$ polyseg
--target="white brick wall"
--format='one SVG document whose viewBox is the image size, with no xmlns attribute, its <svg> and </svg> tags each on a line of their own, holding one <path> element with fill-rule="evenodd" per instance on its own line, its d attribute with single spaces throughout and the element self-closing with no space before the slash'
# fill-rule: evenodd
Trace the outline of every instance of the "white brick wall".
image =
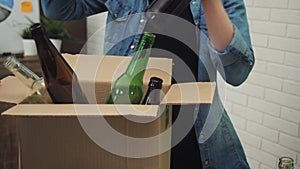
<svg viewBox="0 0 300 169">
<path fill-rule="evenodd" d="M 255 109 L 264 113 L 265 115 L 266 113 L 268 114 L 279 117 L 280 115 L 280 106 L 276 104 L 266 101 L 263 99 L 261 99 L 253 97 L 249 97 L 248 100 L 248 104 L 247 106 L 251 108 Z"/>
<path fill-rule="evenodd" d="M 237 88 L 229 87 L 228 94 L 232 103 L 230 112 L 229 112 L 245 150 L 249 163 L 253 169 L 276 169 L 279 156 L 291 156 L 295 161 L 295 168 L 300 169 L 300 0 L 245 0 L 246 4 L 252 40 L 256 58 L 256 64 L 249 78 L 244 84 Z"/>
<path fill-rule="evenodd" d="M 299 0 L 290 0 L 289 3 L 289 9 L 300 9 L 300 5 Z"/>
<path fill-rule="evenodd" d="M 279 35 L 283 36 L 285 35 L 287 30 L 286 29 L 286 24 L 280 23 L 269 22 L 263 21 L 252 21 L 252 32 L 258 33 L 262 33 L 265 34 L 278 36 Z M 263 2 L 265 1 L 260 1 Z"/>
<path fill-rule="evenodd" d="M 229 87 L 226 91 L 226 107 L 244 146 L 247 157 L 252 169 L 276 169 L 279 156 L 289 156 L 295 159 L 295 169 L 300 169 L 300 0 L 245 0 L 249 22 L 252 40 L 256 58 L 256 64 L 249 78 L 244 84 L 237 88 Z M 101 27 L 100 23 L 105 22 L 105 14 L 88 18 L 88 38 Z M 100 48 L 97 44 L 101 43 L 95 39 L 90 42 L 90 47 L 91 51 Z"/>
<path fill-rule="evenodd" d="M 277 159 L 276 156 L 272 155 L 271 154 L 261 150 L 262 149 L 258 149 L 250 146 L 246 146 L 246 150 L 245 152 L 248 157 L 256 160 L 263 164 L 267 165 L 267 166 L 272 168 L 275 169 L 276 167 L 276 163 Z M 251 166 L 253 169 L 256 169 L 254 168 Z"/>
<path fill-rule="evenodd" d="M 248 6 L 248 19 L 258 20 L 262 20 L 266 21 L 269 20 L 270 16 L 270 9 L 268 8 L 264 8 L 254 7 Z M 256 0 L 252 0 L 254 1 Z"/>
<path fill-rule="evenodd" d="M 288 5 L 288 0 L 254 0 L 254 5 L 258 7 L 262 7 L 275 8 L 286 8 Z"/>
<path fill-rule="evenodd" d="M 285 52 L 284 52 L 280 50 L 276 50 L 263 47 L 258 47 L 254 46 L 254 49 L 257 56 L 256 59 L 262 60 L 274 63 L 282 63 L 284 62 Z M 254 21 L 253 23 L 255 23 Z"/>
<path fill-rule="evenodd" d="M 294 38 L 300 38 L 300 36 L 299 32 L 300 26 L 298 25 L 294 25 L 291 24 L 287 25 L 287 37 Z"/>
<path fill-rule="evenodd" d="M 288 51 L 293 52 L 299 53 L 300 51 L 300 41 L 299 39 L 295 39 L 282 37 L 278 37 L 270 36 L 269 39 L 269 48 L 275 49 Z M 300 16 L 299 18 L 300 21 Z M 300 13 L 298 14 L 300 15 Z"/>
<path fill-rule="evenodd" d="M 278 142 L 279 132 L 274 129 L 272 129 L 263 125 L 263 124 L 256 123 L 249 120 L 248 122 L 247 120 L 247 127 L 246 131 L 255 135 L 274 142 Z M 245 139 L 247 139 L 246 137 Z"/>
<path fill-rule="evenodd" d="M 268 43 L 268 36 L 266 35 L 255 33 L 252 32 L 251 34 L 252 40 L 253 45 L 254 45 L 262 47 L 267 47 Z"/>
<path fill-rule="evenodd" d="M 283 80 L 280 78 L 274 77 L 269 75 L 257 72 L 253 71 L 252 75 L 247 79 L 249 79 L 249 83 L 254 84 L 258 86 L 263 86 L 261 87 L 269 88 L 277 90 L 281 90 L 283 85 L 282 86 Z M 258 62 L 257 65 L 260 64 L 260 62 Z M 257 66 L 256 67 L 255 66 L 256 70 L 257 71 Z"/>
<path fill-rule="evenodd" d="M 263 122 L 264 126 L 266 126 L 276 130 L 279 130 L 280 132 L 284 132 L 292 136 L 297 137 L 298 135 L 298 133 L 299 125 L 295 123 L 292 123 L 283 119 L 276 117 L 275 117 L 268 115 L 267 116 L 265 113 Z"/>
<path fill-rule="evenodd" d="M 262 145 L 262 150 L 271 154 L 277 157 L 278 157 L 278 155 L 284 156 L 288 156 L 294 159 L 296 159 L 297 155 L 297 153 L 287 148 L 286 148 L 283 146 L 276 143 L 271 142 L 266 140 L 263 140 Z"/>
<path fill-rule="evenodd" d="M 273 22 L 285 23 L 290 24 L 300 24 L 300 12 L 299 10 L 285 9 L 279 9 L 273 8 L 272 10 L 271 8 L 270 19 Z M 262 0 L 258 0 L 256 1 L 260 1 Z"/>
<path fill-rule="evenodd" d="M 289 66 L 293 66 L 299 68 L 300 68 L 300 64 L 299 53 L 291 53 L 287 52 L 285 56 L 284 64 L 288 65 Z"/>
</svg>

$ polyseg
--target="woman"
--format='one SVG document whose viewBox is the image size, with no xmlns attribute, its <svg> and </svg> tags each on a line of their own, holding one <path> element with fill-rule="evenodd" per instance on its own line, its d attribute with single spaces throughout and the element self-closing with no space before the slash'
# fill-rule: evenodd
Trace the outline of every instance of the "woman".
<svg viewBox="0 0 300 169">
<path fill-rule="evenodd" d="M 182 17 L 190 21 L 202 32 L 195 39 L 199 41 L 200 51 L 197 63 L 197 68 L 196 73 L 197 81 L 203 82 L 212 81 L 216 81 L 216 74 L 218 70 L 226 82 L 234 86 L 238 86 L 246 80 L 254 64 L 254 55 L 251 44 L 248 25 L 246 15 L 245 6 L 242 0 L 191 0 L 188 11 Z M 134 15 L 132 14 L 144 12 L 149 4 L 148 0 L 42 0 L 42 8 L 46 16 L 53 19 L 64 20 L 78 19 L 104 11 L 108 11 L 107 25 L 104 46 L 105 54 L 114 55 L 131 55 L 135 50 L 140 38 L 140 33 L 144 30 L 148 19 L 144 14 Z M 194 151 L 200 154 L 198 160 L 202 163 L 198 166 L 194 166 L 188 162 L 183 162 L 184 168 L 198 168 L 233 169 L 245 169 L 249 168 L 243 149 L 231 122 L 220 100 L 218 92 L 216 91 L 212 105 L 202 105 L 195 111 L 199 111 L 195 117 L 195 121 L 193 131 L 197 139 L 197 149 Z M 158 47 L 163 44 L 157 42 L 154 46 Z"/>
</svg>

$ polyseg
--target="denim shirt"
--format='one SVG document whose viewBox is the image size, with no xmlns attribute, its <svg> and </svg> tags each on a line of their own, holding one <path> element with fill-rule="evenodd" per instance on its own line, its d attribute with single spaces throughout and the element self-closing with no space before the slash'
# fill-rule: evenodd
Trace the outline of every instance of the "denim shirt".
<svg viewBox="0 0 300 169">
<path fill-rule="evenodd" d="M 46 16 L 53 19 L 66 20 L 78 19 L 107 10 L 108 12 L 104 49 L 106 55 L 120 55 L 125 56 L 130 55 L 136 50 L 140 37 L 139 33 L 143 32 L 147 19 L 143 14 L 133 15 L 132 14 L 143 12 L 148 5 L 148 0 L 78 0 L 42 0 L 42 8 Z M 198 82 L 212 82 L 217 81 L 217 72 L 219 71 L 221 75 L 227 83 L 237 87 L 246 80 L 254 64 L 254 54 L 252 48 L 246 14 L 245 6 L 243 0 L 221 0 L 229 17 L 233 24 L 234 28 L 234 35 L 231 42 L 222 53 L 215 50 L 205 36 L 200 36 L 200 56 L 198 70 Z M 198 140 L 202 163 L 204 169 L 248 169 L 249 167 L 242 146 L 230 119 L 220 99 L 218 90 L 214 94 L 213 104 L 209 105 L 200 105 L 195 111 L 195 122 L 194 126 Z M 200 0 L 191 0 L 190 5 L 195 24 L 208 37 L 203 8 Z"/>
</svg>

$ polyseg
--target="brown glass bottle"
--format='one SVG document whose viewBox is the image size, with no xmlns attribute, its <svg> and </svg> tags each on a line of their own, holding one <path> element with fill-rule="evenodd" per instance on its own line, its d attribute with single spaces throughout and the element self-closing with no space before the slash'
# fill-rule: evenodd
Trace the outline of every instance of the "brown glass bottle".
<svg viewBox="0 0 300 169">
<path fill-rule="evenodd" d="M 160 97 L 160 92 L 162 88 L 162 84 L 163 80 L 157 77 L 151 77 L 148 85 L 148 89 L 146 94 L 142 102 L 142 104 L 155 105 L 159 105 L 161 100 Z"/>
<path fill-rule="evenodd" d="M 31 25 L 30 29 L 31 33 L 36 44 L 38 54 L 42 68 L 44 79 L 45 84 L 48 92 L 54 104 L 55 103 L 77 103 L 84 104 L 88 102 L 84 94 L 81 89 L 76 75 L 68 64 L 64 59 L 60 53 L 51 42 L 48 37 L 45 33 L 41 24 L 39 23 Z"/>
</svg>

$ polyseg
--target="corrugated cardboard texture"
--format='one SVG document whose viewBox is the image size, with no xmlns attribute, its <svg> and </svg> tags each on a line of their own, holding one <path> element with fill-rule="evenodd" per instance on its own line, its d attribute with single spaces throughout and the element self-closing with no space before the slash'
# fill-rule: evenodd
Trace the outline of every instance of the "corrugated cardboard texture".
<svg viewBox="0 0 300 169">
<path fill-rule="evenodd" d="M 57 168 L 62 169 L 84 169 L 82 168 L 90 169 L 97 168 L 110 169 L 116 168 L 121 169 L 126 167 L 126 159 L 110 153 L 106 151 L 93 142 L 84 132 L 77 120 L 76 117 L 43 118 L 37 117 L 23 117 L 18 119 L 18 127 L 21 140 L 20 139 L 21 149 L 21 163 L 22 169 L 53 169 Z M 115 118 L 114 122 L 119 129 L 126 129 L 124 119 Z M 123 145 L 117 145 L 120 147 L 126 147 L 126 140 L 123 140 Z M 93 123 L 92 117 L 89 122 Z"/>
<path fill-rule="evenodd" d="M 97 168 L 102 169 L 148 169 L 165 169 L 169 168 L 170 152 L 147 158 L 141 158 L 139 159 L 122 157 L 109 152 L 99 146 L 89 138 L 82 128 L 71 105 L 56 105 L 52 106 L 50 105 L 44 116 L 40 116 L 30 111 L 29 107 L 33 108 L 35 105 L 20 105 L 8 111 L 7 114 L 13 115 L 14 113 L 19 112 L 19 118 L 17 118 L 17 127 L 20 140 L 21 159 L 22 169 L 51 169 L 55 168 L 64 169 L 93 169 Z M 104 115 L 106 121 L 117 131 L 125 135 L 136 138 L 145 138 L 158 135 L 171 125 L 171 112 L 166 113 L 164 111 L 161 116 L 156 115 L 154 120 L 153 114 L 141 116 L 133 115 L 134 113 L 129 113 L 123 116 L 114 115 L 114 112 Z M 139 151 L 149 151 L 154 148 L 159 150 L 162 145 L 170 145 L 171 141 L 158 139 L 157 142 L 151 145 L 144 145 L 137 147 L 133 144 L 128 142 L 125 136 L 122 140 L 112 140 L 111 138 L 101 135 L 101 128 L 95 128 L 95 133 L 100 132 L 96 139 L 106 139 L 111 142 L 111 146 L 125 153 L 139 149 Z M 86 116 L 82 115 L 81 118 L 90 125 L 97 126 L 98 121 L 95 114 L 89 115 Z M 138 123 L 127 120 L 136 117 L 151 121 L 148 123 Z M 36 106 L 35 112 L 45 110 L 46 107 L 42 107 Z M 160 106 L 155 106 L 157 110 Z"/>
<path fill-rule="evenodd" d="M 162 102 L 162 104 L 182 105 L 191 104 L 200 104 L 198 103 L 207 104 L 211 104 L 213 99 L 215 89 L 216 85 L 215 83 L 211 83 L 200 82 L 196 83 L 187 83 L 173 84 L 167 93 L 165 97 Z"/>
</svg>

